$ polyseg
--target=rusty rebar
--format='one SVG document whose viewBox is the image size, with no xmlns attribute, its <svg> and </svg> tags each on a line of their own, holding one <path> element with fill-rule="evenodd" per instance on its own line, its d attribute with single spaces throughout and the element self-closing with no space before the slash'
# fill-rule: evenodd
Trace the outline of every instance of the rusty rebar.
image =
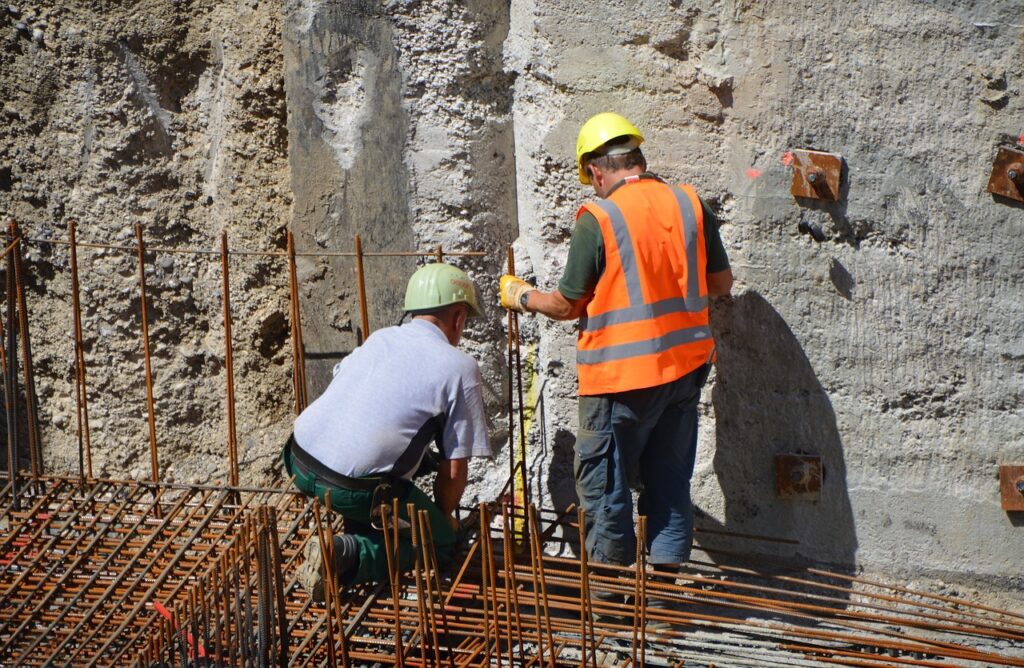
<svg viewBox="0 0 1024 668">
<path fill-rule="evenodd" d="M 223 287 L 223 314 L 225 346 L 226 409 L 228 434 L 229 484 L 235 486 L 239 485 L 236 422 L 236 407 L 235 403 L 232 337 L 232 323 L 230 293 L 230 281 L 227 232 L 221 234 L 221 259 Z"/>
<path fill-rule="evenodd" d="M 17 357 L 15 321 L 16 309 L 15 256 L 10 250 L 19 242 L 14 238 L 8 245 L 6 275 L 6 304 L 7 308 L 5 368 L 4 379 L 4 394 L 7 425 L 7 477 L 12 491 L 13 507 L 18 511 L 20 502 L 19 487 L 19 450 L 17 396 Z M 9 237 L 13 237 L 13 230 L 9 227 L 8 231 Z"/>
<path fill-rule="evenodd" d="M 295 247 L 293 234 L 289 230 L 287 238 L 287 247 L 291 316 L 290 321 L 293 352 L 293 379 L 295 394 L 295 415 L 300 414 L 308 404 L 307 400 L 306 389 L 304 349 L 301 324 L 301 304 L 298 284 Z"/>
<path fill-rule="evenodd" d="M 26 414 L 28 422 L 28 439 L 31 471 L 33 478 L 38 478 L 42 471 L 41 439 L 38 421 L 38 399 L 35 387 L 34 369 L 29 328 L 27 304 L 24 287 L 22 243 L 18 243 L 14 249 L 14 270 L 18 307 L 18 324 L 21 343 L 26 406 Z M 16 238 L 22 238 L 17 222 L 12 220 L 11 225 L 12 235 Z"/>
<path fill-rule="evenodd" d="M 153 389 L 153 384 L 147 306 L 145 268 L 145 248 L 142 225 L 137 222 L 135 229 L 137 244 L 136 248 L 138 260 L 142 336 L 143 340 L 147 412 L 149 433 L 151 470 L 151 479 L 154 483 L 159 481 L 159 470 Z"/>
<path fill-rule="evenodd" d="M 518 404 L 519 438 L 519 459 L 522 464 L 521 473 L 522 505 L 523 509 L 530 504 L 530 494 L 527 470 L 525 420 L 525 414 L 519 321 L 518 315 L 514 310 L 509 310 L 509 316 L 510 338 L 513 343 L 512 350 L 514 357 L 516 385 Z M 515 264 L 513 248 L 510 244 L 507 248 L 508 274 L 515 275 Z M 512 360 L 510 358 L 510 377 Z"/>
<path fill-rule="evenodd" d="M 80 476 L 93 480 L 90 427 L 88 413 L 88 391 L 81 317 L 80 290 L 77 256 L 76 231 L 77 223 L 72 219 L 69 223 L 69 243 L 74 341 L 74 353 L 75 357 L 77 434 L 79 446 L 79 460 Z"/>
<path fill-rule="evenodd" d="M 364 254 L 362 248 L 362 244 L 360 235 L 356 234 L 354 239 L 358 294 L 358 303 L 360 316 L 361 330 L 361 339 L 360 343 L 368 338 L 371 332 L 369 323 L 364 270 L 363 263 Z"/>
<path fill-rule="evenodd" d="M 371 257 L 375 258 L 412 257 L 437 257 L 437 249 L 418 251 L 375 251 L 361 253 L 364 258 Z M 166 247 L 149 247 L 150 251 L 155 253 L 209 256 L 218 256 L 220 251 L 213 249 Z M 304 251 L 295 253 L 297 257 L 325 258 L 330 257 L 356 257 L 357 253 L 350 251 Z M 126 245 L 92 242 L 79 242 L 79 246 L 85 248 L 134 252 L 136 247 Z M 230 253 L 234 256 L 243 256 L 285 258 L 289 255 L 286 251 L 251 251 L 235 250 Z M 26 237 L 23 239 L 27 243 L 42 245 L 69 245 L 69 240 Z M 444 251 L 445 255 L 456 257 L 487 257 L 488 251 Z"/>
</svg>

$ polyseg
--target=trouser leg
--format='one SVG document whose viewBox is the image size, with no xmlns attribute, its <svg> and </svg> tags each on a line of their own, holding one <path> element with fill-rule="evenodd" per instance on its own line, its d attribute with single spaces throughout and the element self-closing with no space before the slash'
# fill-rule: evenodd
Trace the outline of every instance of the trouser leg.
<svg viewBox="0 0 1024 668">
<path fill-rule="evenodd" d="M 289 475 L 295 475 L 295 485 L 300 491 L 325 503 L 326 493 L 330 492 L 331 508 L 346 520 L 346 531 L 355 537 L 358 545 L 359 561 L 351 580 L 345 584 L 386 580 L 388 576 L 387 557 L 383 533 L 372 528 L 371 514 L 373 498 L 373 491 L 355 491 L 328 485 L 314 475 L 302 473 L 293 466 L 291 449 L 286 446 L 282 455 L 285 468 Z M 421 510 L 426 511 L 438 567 L 444 568 L 451 564 L 454 557 L 456 534 L 444 515 L 432 500 L 422 491 L 410 483 L 406 494 L 399 501 L 399 517 L 408 522 L 412 522 L 408 512 L 408 504 L 413 504 L 415 513 Z M 415 565 L 415 555 L 413 551 L 409 528 L 399 531 L 398 554 L 399 570 L 408 570 Z"/>
<path fill-rule="evenodd" d="M 456 534 L 439 508 L 425 493 L 413 486 L 405 499 L 399 501 L 399 517 L 407 522 L 411 523 L 415 520 L 408 514 L 408 504 L 412 504 L 416 513 L 421 510 L 426 510 L 435 557 L 439 568 L 447 568 L 453 562 Z M 383 532 L 374 530 L 370 532 L 355 535 L 359 546 L 359 564 L 351 582 L 346 584 L 383 581 L 388 579 L 388 562 Z M 399 530 L 398 553 L 398 567 L 400 571 L 407 571 L 415 567 L 416 557 L 411 540 L 411 533 L 409 529 Z M 370 499 L 365 499 L 366 520 L 369 521 Z"/>
<path fill-rule="evenodd" d="M 639 501 L 639 512 L 648 517 L 648 535 L 649 561 L 653 564 L 678 564 L 688 560 L 692 543 L 693 515 L 690 493 L 690 484 L 695 462 L 698 420 L 697 407 L 701 381 L 706 374 L 702 369 L 676 380 L 673 389 L 673 399 L 664 409 L 653 430 L 640 464 L 644 489 Z"/>
<path fill-rule="evenodd" d="M 575 448 L 574 470 L 578 495 L 585 514 L 586 549 L 590 559 L 599 563 L 626 565 L 633 563 L 636 551 L 631 484 L 637 473 L 637 462 L 651 428 L 644 420 L 643 411 L 636 408 L 644 402 L 622 402 L 619 395 L 581 396 L 579 400 L 580 428 Z"/>
</svg>

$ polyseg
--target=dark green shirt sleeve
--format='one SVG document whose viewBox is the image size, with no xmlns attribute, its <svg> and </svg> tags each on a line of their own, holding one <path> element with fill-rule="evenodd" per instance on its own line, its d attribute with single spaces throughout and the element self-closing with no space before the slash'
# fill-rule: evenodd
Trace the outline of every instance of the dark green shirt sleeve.
<svg viewBox="0 0 1024 668">
<path fill-rule="evenodd" d="M 605 266 L 605 257 L 603 239 L 597 219 L 590 212 L 584 212 L 577 220 L 570 242 L 570 246 L 565 269 L 558 286 L 559 292 L 570 301 L 591 297 Z M 706 246 L 707 272 L 712 273 L 723 271 L 731 267 L 719 231 L 719 222 L 715 212 L 701 199 L 703 213 L 704 233 Z"/>
<path fill-rule="evenodd" d="M 577 220 L 570 242 L 570 246 L 565 269 L 558 286 L 559 292 L 566 298 L 573 301 L 592 296 L 599 278 L 604 271 L 605 259 L 603 239 L 597 219 L 590 212 L 584 212 Z"/>
<path fill-rule="evenodd" d="M 714 273 L 727 270 L 731 267 L 719 232 L 719 220 L 711 208 L 701 199 L 707 263 L 706 269 L 707 273 Z"/>
</svg>

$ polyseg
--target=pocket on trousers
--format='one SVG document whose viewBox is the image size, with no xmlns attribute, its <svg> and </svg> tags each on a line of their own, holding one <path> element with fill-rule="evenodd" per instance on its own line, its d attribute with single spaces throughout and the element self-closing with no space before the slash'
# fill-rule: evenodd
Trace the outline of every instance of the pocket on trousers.
<svg viewBox="0 0 1024 668">
<path fill-rule="evenodd" d="M 612 438 L 610 433 L 592 432 L 581 430 L 574 449 L 574 473 L 576 481 L 577 491 L 586 508 L 592 508 L 594 503 L 600 501 L 610 489 L 611 477 L 610 473 Z"/>
</svg>

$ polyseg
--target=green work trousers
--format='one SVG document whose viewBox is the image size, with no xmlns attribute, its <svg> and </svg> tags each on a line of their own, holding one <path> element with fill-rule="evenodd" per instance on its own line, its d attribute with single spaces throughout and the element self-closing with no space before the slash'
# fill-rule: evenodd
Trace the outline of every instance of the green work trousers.
<svg viewBox="0 0 1024 668">
<path fill-rule="evenodd" d="M 286 446 L 282 454 L 285 469 L 290 476 L 295 475 L 294 484 L 300 491 L 325 503 L 326 492 L 330 492 L 331 508 L 345 519 L 345 531 L 356 538 L 359 551 L 358 565 L 354 574 L 346 578 L 342 585 L 388 580 L 388 565 L 383 532 L 373 528 L 371 521 L 373 492 L 347 489 L 328 483 L 313 472 L 301 472 L 293 465 L 291 448 Z M 410 481 L 399 496 L 399 517 L 411 523 L 407 508 L 411 503 L 415 512 L 426 510 L 438 566 L 442 569 L 450 565 L 454 557 L 456 534 L 443 513 L 429 497 Z M 399 531 L 398 552 L 398 568 L 406 572 L 415 566 L 416 558 L 411 539 L 411 530 L 407 528 Z"/>
</svg>

